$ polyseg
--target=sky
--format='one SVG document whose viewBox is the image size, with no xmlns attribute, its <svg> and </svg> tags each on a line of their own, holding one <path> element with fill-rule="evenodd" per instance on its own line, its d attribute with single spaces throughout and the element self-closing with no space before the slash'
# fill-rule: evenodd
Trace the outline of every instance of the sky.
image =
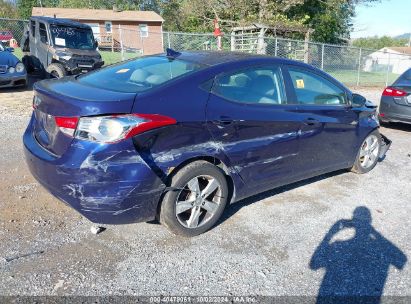
<svg viewBox="0 0 411 304">
<path fill-rule="evenodd" d="M 411 32 L 411 0 L 381 0 L 380 2 L 364 5 L 358 5 L 356 9 L 356 16 L 354 20 L 354 30 L 351 34 L 351 38 L 355 38 L 373 36 L 385 36 L 383 35 L 394 36 Z"/>
</svg>

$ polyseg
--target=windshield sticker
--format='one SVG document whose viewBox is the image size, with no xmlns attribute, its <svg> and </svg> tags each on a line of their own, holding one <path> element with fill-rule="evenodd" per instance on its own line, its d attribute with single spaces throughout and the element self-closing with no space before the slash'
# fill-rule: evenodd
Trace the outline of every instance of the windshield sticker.
<svg viewBox="0 0 411 304">
<path fill-rule="evenodd" d="M 52 33 L 57 35 L 58 36 L 60 34 L 65 34 L 69 36 L 73 36 L 75 33 L 75 32 L 74 28 L 64 27 L 57 27 L 55 26 L 51 28 Z"/>
<path fill-rule="evenodd" d="M 66 42 L 65 39 L 56 37 L 55 40 L 55 44 L 61 46 L 66 46 Z"/>
<path fill-rule="evenodd" d="M 129 71 L 131 69 L 121 69 L 117 71 L 115 72 L 117 73 L 125 73 Z"/>
<path fill-rule="evenodd" d="M 304 80 L 302 79 L 296 79 L 296 84 L 297 88 L 302 89 L 305 87 Z"/>
</svg>

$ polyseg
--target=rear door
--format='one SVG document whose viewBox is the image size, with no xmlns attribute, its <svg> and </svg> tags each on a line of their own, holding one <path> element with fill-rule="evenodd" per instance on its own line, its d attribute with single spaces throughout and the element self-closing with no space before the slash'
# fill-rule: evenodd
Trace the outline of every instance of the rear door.
<svg viewBox="0 0 411 304">
<path fill-rule="evenodd" d="M 298 153 L 298 147 L 297 136 L 299 125 L 294 112 L 295 106 L 288 105 L 280 66 L 268 65 L 233 71 L 216 77 L 207 105 L 207 125 L 215 140 L 221 144 L 222 148 L 230 160 L 232 166 L 240 175 L 247 186 L 247 193 L 256 193 L 270 188 L 292 177 L 295 171 L 294 166 Z"/>
<path fill-rule="evenodd" d="M 349 104 L 346 90 L 337 83 L 312 70 L 297 66 L 287 66 L 288 73 L 286 76 L 287 82 L 293 90 L 292 102 L 297 105 L 296 112 L 299 116 L 301 127 L 299 133 L 299 150 L 300 154 L 297 162 L 301 176 L 307 176 L 312 175 L 319 171 L 329 171 L 347 166 L 352 162 L 356 144 L 358 119 L 358 114 L 354 112 Z"/>
</svg>

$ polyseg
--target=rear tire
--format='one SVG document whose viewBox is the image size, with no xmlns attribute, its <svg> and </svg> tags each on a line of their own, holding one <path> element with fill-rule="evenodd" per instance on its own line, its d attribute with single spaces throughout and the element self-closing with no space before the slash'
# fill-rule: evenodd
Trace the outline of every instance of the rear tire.
<svg viewBox="0 0 411 304">
<path fill-rule="evenodd" d="M 381 136 L 378 130 L 374 130 L 365 138 L 360 147 L 354 164 L 351 171 L 361 175 L 370 171 L 375 167 L 378 162 L 381 145 Z"/>
<path fill-rule="evenodd" d="M 175 189 L 168 191 L 165 195 L 161 204 L 159 216 L 160 223 L 167 227 L 174 234 L 190 237 L 196 236 L 205 232 L 215 225 L 220 218 L 228 201 L 229 193 L 226 177 L 221 169 L 206 161 L 195 161 L 182 168 L 172 177 L 170 186 Z"/>
<path fill-rule="evenodd" d="M 67 75 L 67 73 L 62 64 L 58 63 L 53 63 L 49 65 L 46 70 L 48 78 L 61 78 Z"/>
</svg>

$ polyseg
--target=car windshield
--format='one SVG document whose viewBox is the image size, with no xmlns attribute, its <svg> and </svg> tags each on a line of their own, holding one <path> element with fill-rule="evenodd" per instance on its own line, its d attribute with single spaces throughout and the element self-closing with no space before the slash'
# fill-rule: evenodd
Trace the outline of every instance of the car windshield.
<svg viewBox="0 0 411 304">
<path fill-rule="evenodd" d="M 156 87 L 173 79 L 196 71 L 201 69 L 203 65 L 198 64 L 176 59 L 172 59 L 164 56 L 149 56 L 136 59 L 107 67 L 92 73 L 82 75 L 77 79 L 82 83 L 92 86 L 104 89 L 121 92 L 143 92 Z"/>
<path fill-rule="evenodd" d="M 50 29 L 53 41 L 55 46 L 77 49 L 94 49 L 95 47 L 94 42 L 94 38 L 91 29 L 84 29 L 72 27 L 57 25 L 51 25 Z"/>
</svg>

